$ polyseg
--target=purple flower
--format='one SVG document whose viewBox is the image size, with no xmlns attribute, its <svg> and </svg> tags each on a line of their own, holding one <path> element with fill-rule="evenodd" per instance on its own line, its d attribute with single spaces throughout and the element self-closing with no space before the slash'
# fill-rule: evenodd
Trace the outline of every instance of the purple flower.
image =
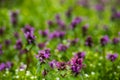
<svg viewBox="0 0 120 80">
<path fill-rule="evenodd" d="M 22 42 L 19 38 L 16 42 L 15 48 L 18 50 L 21 50 L 23 46 Z"/>
<path fill-rule="evenodd" d="M 14 37 L 18 39 L 19 37 L 19 36 L 18 32 L 15 32 L 14 35 Z"/>
<path fill-rule="evenodd" d="M 62 31 L 59 31 L 58 33 L 58 37 L 62 39 L 65 35 L 66 33 Z"/>
<path fill-rule="evenodd" d="M 42 72 L 42 75 L 45 76 L 46 76 L 48 72 L 45 68 Z"/>
<path fill-rule="evenodd" d="M 10 16 L 12 25 L 15 26 L 17 25 L 18 21 L 18 11 L 12 11 Z"/>
<path fill-rule="evenodd" d="M 28 52 L 28 50 L 26 49 L 21 49 L 20 52 L 20 54 L 23 54 Z"/>
<path fill-rule="evenodd" d="M 59 44 L 57 48 L 59 51 L 66 51 L 68 47 L 66 45 L 60 44 Z"/>
<path fill-rule="evenodd" d="M 80 58 L 84 58 L 85 56 L 85 52 L 76 52 L 78 53 L 74 56 Z"/>
<path fill-rule="evenodd" d="M 34 43 L 35 39 L 35 35 L 34 37 L 33 33 L 28 32 L 24 34 L 26 39 L 27 39 L 28 44 L 30 44 Z"/>
<path fill-rule="evenodd" d="M 119 19 L 120 19 L 120 12 L 117 11 L 116 8 L 112 8 L 112 13 L 111 18 L 112 20 Z"/>
<path fill-rule="evenodd" d="M 49 62 L 49 64 L 51 68 L 55 68 L 56 66 L 56 61 L 55 60 L 51 60 L 53 61 Z"/>
<path fill-rule="evenodd" d="M 28 32 L 32 34 L 33 34 L 34 30 L 35 29 L 30 26 L 31 25 L 26 24 L 28 25 L 24 25 L 26 26 L 22 29 L 24 33 L 28 33 Z"/>
<path fill-rule="evenodd" d="M 103 36 L 100 40 L 101 45 L 104 46 L 109 42 L 109 38 L 106 34 L 106 36 Z"/>
<path fill-rule="evenodd" d="M 8 61 L 7 63 L 6 61 L 6 68 L 10 69 L 13 65 L 14 64 Z"/>
<path fill-rule="evenodd" d="M 87 32 L 89 25 L 87 24 L 83 26 L 82 29 L 83 36 L 84 36 L 88 33 Z"/>
<path fill-rule="evenodd" d="M 114 44 L 118 44 L 120 40 L 118 39 L 120 38 L 113 38 L 112 43 Z"/>
<path fill-rule="evenodd" d="M 7 40 L 9 39 L 5 40 L 5 42 L 4 42 L 7 48 L 11 43 L 11 40 Z"/>
<path fill-rule="evenodd" d="M 0 66 L 0 71 L 5 70 L 6 66 L 6 64 L 5 63 L 1 63 Z"/>
<path fill-rule="evenodd" d="M 79 39 L 77 38 L 73 39 L 75 40 L 69 40 L 70 44 L 73 45 L 77 44 Z"/>
<path fill-rule="evenodd" d="M 118 56 L 118 54 L 116 53 L 114 54 L 109 54 L 107 55 L 107 59 L 113 62 L 114 61 L 115 61 Z"/>
<path fill-rule="evenodd" d="M 3 35 L 5 31 L 5 29 L 6 28 L 2 27 L 0 29 L 0 35 Z"/>
<path fill-rule="evenodd" d="M 2 45 L 0 43 L 0 55 L 3 54 Z"/>
<path fill-rule="evenodd" d="M 45 47 L 45 43 L 39 43 L 38 46 L 41 50 L 42 49 Z"/>
<path fill-rule="evenodd" d="M 76 17 L 76 18 L 72 20 L 71 25 L 70 25 L 73 30 L 82 20 L 80 17 Z"/>
<path fill-rule="evenodd" d="M 51 33 L 50 32 L 49 38 L 51 39 L 58 38 L 62 39 L 65 35 L 66 33 L 63 31 L 55 31 Z"/>
<path fill-rule="evenodd" d="M 73 10 L 70 6 L 70 9 L 69 7 L 66 13 L 67 18 L 70 18 L 71 16 L 72 10 Z"/>
<path fill-rule="evenodd" d="M 99 11 L 103 11 L 104 10 L 104 6 L 101 4 L 97 4 L 95 7 L 95 9 Z"/>
<path fill-rule="evenodd" d="M 47 37 L 49 33 L 48 29 L 43 31 L 41 30 L 40 29 L 39 34 L 43 36 L 43 37 Z"/>
<path fill-rule="evenodd" d="M 50 57 L 50 50 L 48 49 L 44 49 L 46 50 L 40 50 L 38 53 L 38 55 L 36 55 L 36 59 L 37 57 L 41 63 L 46 62 L 44 61 Z"/>
<path fill-rule="evenodd" d="M 48 26 L 52 26 L 54 24 L 53 21 L 50 20 L 47 22 Z"/>
<path fill-rule="evenodd" d="M 66 63 L 64 62 L 56 62 L 56 66 L 58 70 L 62 70 L 66 69 Z"/>
<path fill-rule="evenodd" d="M 85 45 L 91 47 L 93 46 L 93 41 L 91 36 L 87 37 L 87 38 L 85 42 Z"/>
</svg>

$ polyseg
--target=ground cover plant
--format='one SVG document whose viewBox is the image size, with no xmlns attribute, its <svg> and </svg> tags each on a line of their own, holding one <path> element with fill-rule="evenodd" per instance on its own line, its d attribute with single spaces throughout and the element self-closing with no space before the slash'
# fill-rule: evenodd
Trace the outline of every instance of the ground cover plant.
<svg viewBox="0 0 120 80">
<path fill-rule="evenodd" d="M 119 29 L 120 23 L 120 0 L 15 0 L 17 1 L 11 0 L 0 0 L 0 80 L 120 80 L 120 27 Z"/>
</svg>

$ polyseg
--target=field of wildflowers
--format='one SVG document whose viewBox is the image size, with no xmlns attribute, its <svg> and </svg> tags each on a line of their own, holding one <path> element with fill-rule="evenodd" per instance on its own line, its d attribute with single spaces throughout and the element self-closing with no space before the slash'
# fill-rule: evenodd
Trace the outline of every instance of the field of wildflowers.
<svg viewBox="0 0 120 80">
<path fill-rule="evenodd" d="M 0 0 L 0 80 L 120 80 L 120 0 Z"/>
</svg>

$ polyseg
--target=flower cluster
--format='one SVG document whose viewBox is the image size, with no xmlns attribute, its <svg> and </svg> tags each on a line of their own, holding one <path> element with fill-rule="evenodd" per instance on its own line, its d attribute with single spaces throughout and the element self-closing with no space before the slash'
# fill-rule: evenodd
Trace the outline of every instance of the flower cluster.
<svg viewBox="0 0 120 80">
<path fill-rule="evenodd" d="M 9 62 L 4 63 L 0 63 L 0 71 L 7 69 L 10 69 L 13 65 L 13 63 L 12 63 L 8 61 Z"/>
</svg>

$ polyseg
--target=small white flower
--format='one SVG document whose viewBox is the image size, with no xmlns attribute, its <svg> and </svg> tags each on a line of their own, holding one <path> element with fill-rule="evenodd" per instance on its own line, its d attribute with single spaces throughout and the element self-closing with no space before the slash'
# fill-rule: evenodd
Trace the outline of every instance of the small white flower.
<svg viewBox="0 0 120 80">
<path fill-rule="evenodd" d="M 32 79 L 34 79 L 34 76 L 29 77 Z"/>
<path fill-rule="evenodd" d="M 96 72 L 91 72 L 92 75 L 96 74 L 94 73 Z"/>
<path fill-rule="evenodd" d="M 59 52 L 58 49 L 55 49 L 54 52 L 57 53 Z"/>
<path fill-rule="evenodd" d="M 113 73 L 116 74 L 116 72 Z"/>
<path fill-rule="evenodd" d="M 117 66 L 118 69 L 120 69 L 120 66 Z"/>
<path fill-rule="evenodd" d="M 87 74 L 84 75 L 87 77 L 89 77 L 89 75 Z"/>
<path fill-rule="evenodd" d="M 99 66 L 101 66 L 101 63 L 98 63 Z"/>
<path fill-rule="evenodd" d="M 9 71 L 6 71 L 6 74 L 9 74 Z"/>
<path fill-rule="evenodd" d="M 49 45 L 49 42 L 47 40 L 46 45 Z"/>
<path fill-rule="evenodd" d="M 67 40 L 63 40 L 63 43 L 66 44 L 67 42 Z"/>
<path fill-rule="evenodd" d="M 46 80 L 44 78 L 41 80 Z"/>
<path fill-rule="evenodd" d="M 60 80 L 59 76 L 58 78 L 57 76 L 56 80 Z"/>
<path fill-rule="evenodd" d="M 3 76 L 6 76 L 6 74 L 3 74 Z"/>
<path fill-rule="evenodd" d="M 26 71 L 26 76 L 29 76 L 31 74 L 30 71 Z"/>
<path fill-rule="evenodd" d="M 19 77 L 17 74 L 16 78 L 18 79 Z"/>
<path fill-rule="evenodd" d="M 101 55 L 99 59 L 102 60 L 103 58 Z"/>
</svg>

